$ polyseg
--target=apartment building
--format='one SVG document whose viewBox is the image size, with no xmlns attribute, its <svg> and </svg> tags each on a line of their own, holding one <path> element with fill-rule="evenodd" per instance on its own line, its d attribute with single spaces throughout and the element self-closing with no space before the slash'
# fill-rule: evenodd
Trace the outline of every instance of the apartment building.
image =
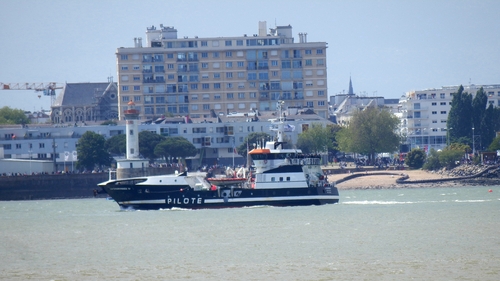
<svg viewBox="0 0 500 281">
<path fill-rule="evenodd" d="M 287 107 L 308 108 L 324 118 L 328 117 L 326 54 L 327 42 L 307 42 L 307 33 L 298 33 L 298 41 L 293 37 L 292 26 L 277 26 L 268 30 L 266 22 L 260 22 L 257 34 L 228 37 L 200 38 L 196 36 L 179 38 L 177 29 L 161 25 L 148 27 L 144 44 L 142 38 L 134 38 L 134 47 L 119 47 L 116 52 L 118 78 L 119 112 L 123 112 L 128 102 L 133 101 L 141 113 L 140 119 L 153 119 L 163 115 L 188 116 L 198 118 L 207 118 L 236 112 L 265 111 L 274 111 L 278 100 L 284 100 Z"/>
<path fill-rule="evenodd" d="M 409 92 L 400 99 L 401 117 L 401 133 L 406 138 L 406 142 L 410 149 L 419 148 L 429 151 L 432 147 L 437 150 L 445 147 L 448 141 L 447 126 L 447 121 L 453 97 L 453 93 L 457 92 L 459 86 L 448 86 L 446 87 Z M 472 85 L 464 85 L 464 92 L 468 92 L 474 96 L 482 86 L 488 97 L 488 105 L 500 106 L 500 85 Z"/>
</svg>

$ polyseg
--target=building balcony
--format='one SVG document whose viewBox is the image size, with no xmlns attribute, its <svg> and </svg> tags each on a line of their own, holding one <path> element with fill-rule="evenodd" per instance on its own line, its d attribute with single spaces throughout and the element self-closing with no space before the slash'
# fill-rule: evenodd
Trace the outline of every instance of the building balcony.
<svg viewBox="0 0 500 281">
<path fill-rule="evenodd" d="M 147 78 L 143 80 L 143 83 L 164 83 L 167 81 L 164 79 L 149 79 Z"/>
</svg>

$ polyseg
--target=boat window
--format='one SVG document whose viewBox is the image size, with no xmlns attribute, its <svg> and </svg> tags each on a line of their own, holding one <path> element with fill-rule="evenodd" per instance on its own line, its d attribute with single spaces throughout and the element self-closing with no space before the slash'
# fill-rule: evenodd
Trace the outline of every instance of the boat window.
<svg viewBox="0 0 500 281">
<path fill-rule="evenodd" d="M 265 154 L 253 154 L 252 157 L 253 160 L 263 160 L 267 159 L 267 156 L 269 155 Z"/>
<path fill-rule="evenodd" d="M 290 181 L 290 177 L 288 177 L 287 176 L 286 181 Z"/>
<path fill-rule="evenodd" d="M 271 180 L 273 183 L 275 181 L 275 177 L 272 177 Z"/>
<path fill-rule="evenodd" d="M 115 185 L 126 185 L 130 186 L 146 181 L 146 179 L 135 179 L 131 180 L 124 180 L 115 182 Z"/>
<path fill-rule="evenodd" d="M 283 177 L 280 177 L 279 180 L 281 183 L 283 181 Z"/>
</svg>

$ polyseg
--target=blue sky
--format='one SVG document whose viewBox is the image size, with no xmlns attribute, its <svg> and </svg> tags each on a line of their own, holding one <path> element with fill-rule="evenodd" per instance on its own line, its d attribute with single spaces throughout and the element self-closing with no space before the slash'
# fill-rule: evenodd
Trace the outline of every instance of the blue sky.
<svg viewBox="0 0 500 281">
<path fill-rule="evenodd" d="M 236 36 L 258 33 L 258 21 L 267 21 L 268 28 L 277 25 L 292 25 L 295 38 L 299 32 L 308 32 L 308 42 L 318 41 L 327 42 L 328 91 L 331 96 L 348 90 L 349 77 L 352 77 L 354 91 L 361 95 L 397 98 L 408 91 L 462 84 L 500 84 L 500 1 L 496 0 L 420 0 L 416 1 L 392 0 L 309 1 L 286 0 L 262 0 L 242 1 L 234 0 L 120 1 L 98 0 L 75 1 L 47 0 L 2 0 L 2 12 L 0 22 L 0 83 L 29 82 L 106 82 L 108 76 L 116 77 L 115 52 L 118 47 L 133 47 L 133 37 L 145 37 L 146 26 L 163 24 L 176 27 L 179 36 L 202 37 Z M 46 97 L 39 98 L 33 91 L 1 91 L 0 105 L 29 110 L 50 109 L 50 100 Z"/>
</svg>

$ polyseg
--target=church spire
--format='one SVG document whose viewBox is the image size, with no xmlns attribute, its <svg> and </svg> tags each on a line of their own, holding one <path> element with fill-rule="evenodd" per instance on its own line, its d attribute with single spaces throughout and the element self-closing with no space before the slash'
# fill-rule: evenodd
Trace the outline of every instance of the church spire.
<svg viewBox="0 0 500 281">
<path fill-rule="evenodd" d="M 352 81 L 350 76 L 349 86 L 349 90 L 348 95 L 354 95 L 352 84 Z"/>
</svg>

